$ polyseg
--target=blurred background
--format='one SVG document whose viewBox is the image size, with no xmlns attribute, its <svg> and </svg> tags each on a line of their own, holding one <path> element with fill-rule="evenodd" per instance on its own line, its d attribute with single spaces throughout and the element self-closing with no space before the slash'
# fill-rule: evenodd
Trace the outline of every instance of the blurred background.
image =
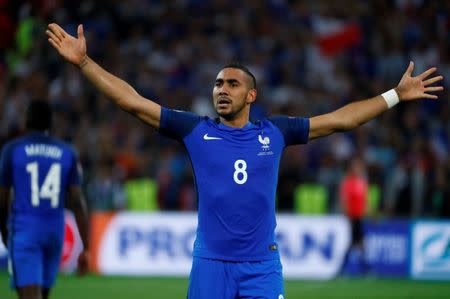
<svg viewBox="0 0 450 299">
<path fill-rule="evenodd" d="M 366 233 L 370 234 L 370 224 L 383 234 L 392 227 L 406 236 L 406 248 L 412 243 L 413 221 L 427 219 L 446 226 L 436 228 L 450 249 L 450 234 L 447 220 L 450 216 L 450 104 L 448 91 L 450 87 L 450 2 L 417 0 L 369 1 L 356 0 L 326 1 L 251 0 L 237 1 L 214 0 L 210 1 L 192 0 L 66 1 L 60 0 L 0 1 L 0 145 L 23 133 L 24 109 L 32 98 L 47 98 L 56 109 L 53 134 L 75 145 L 79 152 L 85 175 L 84 188 L 91 213 L 126 211 L 187 212 L 196 210 L 196 195 L 189 158 L 181 145 L 160 135 L 110 103 L 85 80 L 77 68 L 63 61 L 47 42 L 45 31 L 48 22 L 55 22 L 74 35 L 78 24 L 84 24 L 89 56 L 105 68 L 128 82 L 142 95 L 166 107 L 187 110 L 215 118 L 211 97 L 214 80 L 222 66 L 232 61 L 240 61 L 255 74 L 258 84 L 258 98 L 251 111 L 254 120 L 274 113 L 308 117 L 329 112 L 353 101 L 375 96 L 396 86 L 410 61 L 415 61 L 415 75 L 432 66 L 438 66 L 438 74 L 445 77 L 438 101 L 424 100 L 406 104 L 401 103 L 378 118 L 351 132 L 337 134 L 286 150 L 279 169 L 277 208 L 281 214 L 325 216 L 342 215 L 349 210 L 342 186 L 355 159 L 359 162 L 358 175 L 368 184 L 363 196 L 363 211 L 360 216 L 366 221 Z M 442 277 L 450 278 L 449 252 Z M 401 276 L 409 276 L 410 254 L 405 269 Z"/>
</svg>

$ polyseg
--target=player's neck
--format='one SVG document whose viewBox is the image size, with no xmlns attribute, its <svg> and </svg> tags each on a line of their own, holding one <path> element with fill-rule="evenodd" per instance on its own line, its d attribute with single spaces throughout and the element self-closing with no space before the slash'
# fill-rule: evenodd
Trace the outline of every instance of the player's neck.
<svg viewBox="0 0 450 299">
<path fill-rule="evenodd" d="M 235 128 L 241 128 L 245 127 L 248 123 L 249 122 L 249 118 L 240 118 L 230 119 L 228 120 L 222 117 L 220 117 L 220 119 L 221 123 L 227 126 Z"/>
</svg>

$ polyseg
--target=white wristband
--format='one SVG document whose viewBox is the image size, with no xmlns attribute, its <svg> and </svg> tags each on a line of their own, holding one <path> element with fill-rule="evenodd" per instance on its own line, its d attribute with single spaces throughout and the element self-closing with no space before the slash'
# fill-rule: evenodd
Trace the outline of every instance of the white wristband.
<svg viewBox="0 0 450 299">
<path fill-rule="evenodd" d="M 396 89 L 390 89 L 390 90 L 386 92 L 381 95 L 384 99 L 386 102 L 388 106 L 388 108 L 391 108 L 400 102 L 399 96 L 395 90 Z"/>
</svg>

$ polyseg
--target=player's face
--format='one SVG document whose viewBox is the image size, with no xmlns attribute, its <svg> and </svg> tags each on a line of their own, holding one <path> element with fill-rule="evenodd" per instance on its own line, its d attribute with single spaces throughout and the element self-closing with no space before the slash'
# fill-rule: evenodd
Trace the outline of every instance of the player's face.
<svg viewBox="0 0 450 299">
<path fill-rule="evenodd" d="M 252 88 L 249 76 L 243 70 L 232 68 L 224 68 L 217 76 L 213 91 L 213 100 L 215 109 L 220 117 L 230 120 L 234 119 L 240 115 L 245 111 L 248 114 L 249 109 L 244 109 L 256 99 L 256 90 Z"/>
</svg>

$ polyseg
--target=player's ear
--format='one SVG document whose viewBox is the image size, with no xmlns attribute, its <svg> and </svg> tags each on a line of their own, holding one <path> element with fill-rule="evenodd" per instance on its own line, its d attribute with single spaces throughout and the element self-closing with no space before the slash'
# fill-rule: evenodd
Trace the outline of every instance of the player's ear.
<svg viewBox="0 0 450 299">
<path fill-rule="evenodd" d="M 257 93 L 256 89 L 250 89 L 247 94 L 247 101 L 245 101 L 249 104 L 252 103 L 256 100 L 257 94 Z"/>
</svg>

